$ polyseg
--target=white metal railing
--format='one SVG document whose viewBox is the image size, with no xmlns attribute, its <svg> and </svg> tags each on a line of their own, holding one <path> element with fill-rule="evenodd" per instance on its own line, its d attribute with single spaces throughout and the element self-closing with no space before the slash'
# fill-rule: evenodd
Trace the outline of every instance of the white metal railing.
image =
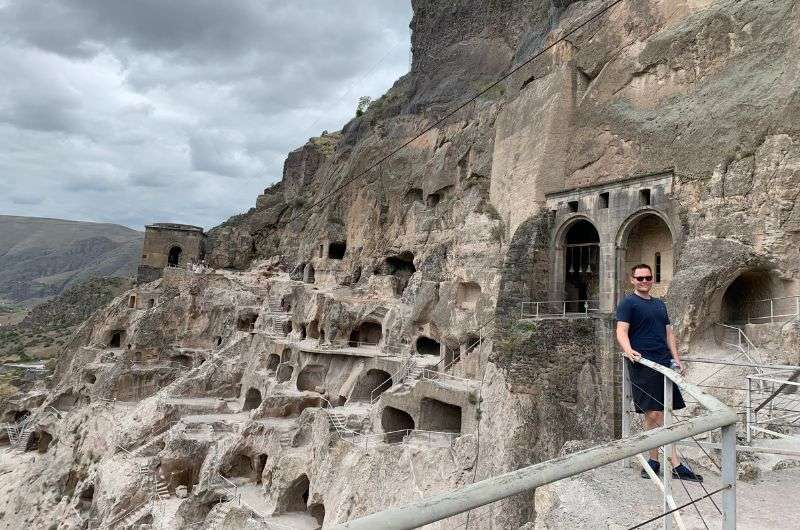
<svg viewBox="0 0 800 530">
<path fill-rule="evenodd" d="M 582 316 L 587 317 L 591 313 L 599 311 L 599 300 L 593 299 L 587 299 L 585 300 L 534 301 L 526 301 L 520 303 L 520 318 L 554 318 L 570 316 Z"/>
<path fill-rule="evenodd" d="M 720 323 L 715 324 L 722 330 L 722 335 L 719 340 L 723 345 L 740 352 L 740 354 L 745 356 L 749 362 L 756 366 L 756 371 L 763 374 L 763 370 L 757 366 L 761 363 L 761 353 L 759 349 L 748 337 L 741 328 Z M 735 338 L 732 342 L 726 335 L 735 334 Z"/>
<path fill-rule="evenodd" d="M 231 481 L 220 473 L 216 473 L 216 478 L 221 479 L 223 484 L 222 485 L 222 489 L 232 498 L 230 499 L 234 501 L 238 504 L 241 503 L 241 494 L 239 491 L 239 486 Z M 213 480 L 212 482 L 212 487 L 215 487 Z"/>
<path fill-rule="evenodd" d="M 408 375 L 415 361 L 415 356 L 411 355 L 400 367 L 398 370 L 387 379 L 377 386 L 370 394 L 370 404 L 374 404 L 379 400 L 382 393 L 396 384 L 402 383 Z"/>
<path fill-rule="evenodd" d="M 670 446 L 680 440 L 722 428 L 722 487 L 711 494 L 722 493 L 723 529 L 734 530 L 736 526 L 736 440 L 735 425 L 738 417 L 730 408 L 686 381 L 676 372 L 642 358 L 641 363 L 665 375 L 665 396 L 671 396 L 673 384 L 696 399 L 706 413 L 671 424 L 671 403 L 665 403 L 665 425 L 660 427 L 531 466 L 483 480 L 460 489 L 429 497 L 401 507 L 397 507 L 333 526 L 335 530 L 353 529 L 368 530 L 379 528 L 386 530 L 409 530 L 442 520 L 547 484 L 664 446 Z M 665 448 L 664 498 L 665 506 L 671 506 L 674 502 L 670 493 L 669 450 Z M 670 528 L 671 517 L 664 517 L 665 527 Z"/>
<path fill-rule="evenodd" d="M 400 430 L 370 434 L 360 434 L 346 439 L 352 446 L 365 449 L 388 445 L 401 445 L 418 440 L 430 443 L 445 441 L 450 444 L 461 435 L 460 433 L 441 431 L 431 431 L 412 429 L 402 429 Z"/>
<path fill-rule="evenodd" d="M 781 438 L 791 439 L 796 437 L 781 433 L 769 428 L 770 424 L 780 421 L 786 422 L 784 426 L 795 425 L 800 417 L 800 405 L 796 400 L 786 403 L 782 403 L 777 416 L 773 405 L 783 390 L 789 387 L 795 387 L 800 391 L 800 383 L 796 382 L 800 374 L 800 368 L 793 368 L 789 370 L 781 370 L 747 376 L 747 389 L 746 428 L 746 439 L 748 444 L 752 443 L 753 433 L 762 433 Z M 753 400 L 754 394 L 761 393 L 767 393 L 764 389 L 769 385 L 770 389 L 766 398 L 756 405 Z M 759 421 L 759 414 L 765 408 L 769 418 L 765 421 Z M 754 389 L 754 381 L 761 383 Z M 775 390 L 775 384 L 780 386 Z M 791 372 L 788 376 L 783 374 Z M 758 390 L 759 385 L 763 390 Z"/>
<path fill-rule="evenodd" d="M 750 301 L 748 303 L 747 322 L 752 324 L 780 322 L 800 318 L 800 296 L 787 296 L 767 299 Z"/>
<path fill-rule="evenodd" d="M 395 357 L 400 354 L 400 347 L 396 345 L 392 345 L 384 344 L 382 347 L 379 342 L 357 341 L 349 341 L 345 344 L 325 343 L 318 341 L 315 349 L 325 352 L 341 351 L 345 353 L 362 348 L 370 353 L 375 352 L 377 357 Z"/>
</svg>

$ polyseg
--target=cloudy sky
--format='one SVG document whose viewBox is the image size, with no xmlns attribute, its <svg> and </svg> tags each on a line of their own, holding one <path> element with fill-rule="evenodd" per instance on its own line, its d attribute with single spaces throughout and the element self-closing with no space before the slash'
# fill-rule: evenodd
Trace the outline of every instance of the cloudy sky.
<svg viewBox="0 0 800 530">
<path fill-rule="evenodd" d="M 353 116 L 359 95 L 379 96 L 409 69 L 411 2 L 407 0 L 0 0 L 0 213 L 118 223 L 139 229 L 148 222 L 175 221 L 210 227 L 253 206 L 257 193 L 280 178 L 285 154 L 324 130 L 337 130 Z"/>
</svg>

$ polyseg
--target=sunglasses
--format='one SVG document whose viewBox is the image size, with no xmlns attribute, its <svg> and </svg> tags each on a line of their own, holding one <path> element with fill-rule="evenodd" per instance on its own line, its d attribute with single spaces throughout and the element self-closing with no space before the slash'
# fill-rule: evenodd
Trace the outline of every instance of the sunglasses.
<svg viewBox="0 0 800 530">
<path fill-rule="evenodd" d="M 647 276 L 636 276 L 633 278 L 637 281 L 641 282 L 648 281 L 652 281 L 653 277 L 654 276 L 649 275 Z"/>
</svg>

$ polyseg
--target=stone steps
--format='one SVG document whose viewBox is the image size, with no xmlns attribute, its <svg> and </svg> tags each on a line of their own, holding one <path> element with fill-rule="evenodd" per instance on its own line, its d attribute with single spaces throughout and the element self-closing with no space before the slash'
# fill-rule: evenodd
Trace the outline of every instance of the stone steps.
<svg viewBox="0 0 800 530">
<path fill-rule="evenodd" d="M 212 518 L 211 522 L 209 526 L 209 530 L 222 530 L 224 527 L 224 523 L 225 519 L 232 508 L 230 505 L 223 505 L 216 511 Z"/>
</svg>

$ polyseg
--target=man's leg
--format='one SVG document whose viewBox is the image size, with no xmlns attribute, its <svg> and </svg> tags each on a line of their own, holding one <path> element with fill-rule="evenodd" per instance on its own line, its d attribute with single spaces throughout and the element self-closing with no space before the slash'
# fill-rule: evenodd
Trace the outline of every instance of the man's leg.
<svg viewBox="0 0 800 530">
<path fill-rule="evenodd" d="M 663 411 L 647 411 L 645 414 L 644 423 L 645 431 L 663 426 Z M 673 444 L 671 459 L 673 467 L 677 467 L 680 463 L 677 453 L 677 445 Z M 649 454 L 651 459 L 658 461 L 658 448 L 650 450 Z"/>
<path fill-rule="evenodd" d="M 644 426 L 645 430 L 650 430 L 662 426 L 663 422 L 663 411 L 646 411 L 644 418 Z M 650 450 L 649 454 L 651 459 L 658 462 L 658 448 L 654 449 Z"/>
</svg>

